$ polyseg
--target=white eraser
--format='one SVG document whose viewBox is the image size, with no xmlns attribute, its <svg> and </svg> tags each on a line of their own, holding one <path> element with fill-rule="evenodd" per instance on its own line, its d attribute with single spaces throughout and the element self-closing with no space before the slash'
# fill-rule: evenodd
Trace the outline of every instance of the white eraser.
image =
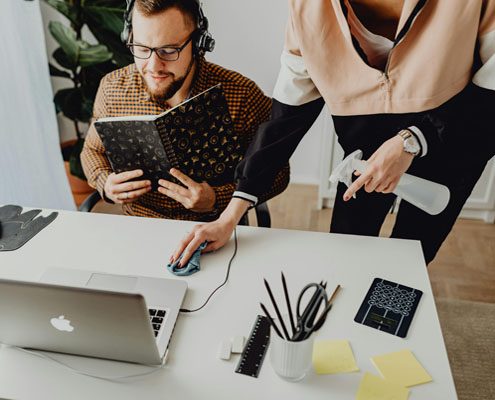
<svg viewBox="0 0 495 400">
<path fill-rule="evenodd" d="M 225 360 L 229 360 L 231 355 L 231 352 L 232 344 L 230 339 L 226 339 L 222 341 L 218 350 L 218 358 Z"/>
<path fill-rule="evenodd" d="M 242 353 L 244 347 L 244 343 L 245 339 L 244 336 L 235 336 L 232 343 L 232 353 Z"/>
</svg>

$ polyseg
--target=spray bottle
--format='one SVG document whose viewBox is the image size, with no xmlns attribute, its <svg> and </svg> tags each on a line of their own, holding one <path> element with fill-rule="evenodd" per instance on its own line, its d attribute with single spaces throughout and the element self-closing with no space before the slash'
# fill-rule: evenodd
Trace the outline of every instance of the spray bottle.
<svg viewBox="0 0 495 400">
<path fill-rule="evenodd" d="M 432 215 L 436 215 L 442 212 L 448 204 L 450 199 L 450 191 L 446 186 L 421 178 L 408 174 L 404 174 L 401 178 L 393 193 L 399 197 L 424 211 Z M 356 170 L 363 174 L 367 168 L 367 162 L 362 159 L 362 150 L 357 150 L 345 158 L 333 171 L 329 179 L 332 183 L 343 182 L 348 188 L 352 183 L 352 175 Z"/>
</svg>

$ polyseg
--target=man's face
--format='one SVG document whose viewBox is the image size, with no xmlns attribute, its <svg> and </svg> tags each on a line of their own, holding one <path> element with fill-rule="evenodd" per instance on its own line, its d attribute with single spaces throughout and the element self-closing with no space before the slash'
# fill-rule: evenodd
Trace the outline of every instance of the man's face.
<svg viewBox="0 0 495 400">
<path fill-rule="evenodd" d="M 167 46 L 180 47 L 189 39 L 194 29 L 194 24 L 187 15 L 175 8 L 171 8 L 156 15 L 144 16 L 135 8 L 132 17 L 132 43 L 143 45 L 154 48 Z M 154 101 L 165 101 L 173 97 L 181 87 L 192 67 L 194 61 L 191 41 L 181 52 L 178 61 L 165 61 L 160 59 L 154 51 L 149 59 L 143 59 L 135 58 L 136 65 L 147 87 L 148 92 Z"/>
</svg>

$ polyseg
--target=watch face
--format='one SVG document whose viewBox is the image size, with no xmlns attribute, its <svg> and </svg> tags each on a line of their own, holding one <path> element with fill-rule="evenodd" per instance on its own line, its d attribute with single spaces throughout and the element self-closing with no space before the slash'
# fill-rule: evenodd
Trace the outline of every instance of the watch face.
<svg viewBox="0 0 495 400">
<path fill-rule="evenodd" d="M 408 138 L 404 140 L 404 150 L 407 152 L 415 155 L 419 153 L 420 149 L 420 148 L 419 144 L 415 138 L 411 136 L 411 137 Z"/>
</svg>

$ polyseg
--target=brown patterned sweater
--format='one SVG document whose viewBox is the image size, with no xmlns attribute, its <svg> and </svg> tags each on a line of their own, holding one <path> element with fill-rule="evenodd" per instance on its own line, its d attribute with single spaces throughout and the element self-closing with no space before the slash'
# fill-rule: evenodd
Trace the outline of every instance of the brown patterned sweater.
<svg viewBox="0 0 495 400">
<path fill-rule="evenodd" d="M 234 125 L 235 134 L 246 135 L 246 141 L 250 143 L 257 131 L 259 125 L 269 119 L 271 110 L 271 101 L 254 82 L 238 73 L 208 62 L 202 58 L 198 63 L 196 75 L 192 84 L 191 97 L 219 83 L 222 85 Z M 93 121 L 99 118 L 135 115 L 152 115 L 161 113 L 166 110 L 150 99 L 135 63 L 107 74 L 102 80 L 95 101 L 93 113 Z M 125 214 L 139 216 L 200 221 L 212 220 L 225 209 L 237 185 L 233 182 L 220 186 L 213 187 L 216 195 L 216 209 L 214 213 L 197 213 L 187 209 L 180 203 L 158 192 L 149 192 L 133 202 L 121 205 Z M 88 131 L 81 157 L 81 161 L 89 184 L 97 190 L 102 196 L 106 180 L 113 171 L 105 154 L 105 149 L 92 123 Z M 271 190 L 259 198 L 260 203 L 281 193 L 287 187 L 289 180 L 289 166 L 287 165 L 277 176 Z"/>
</svg>

